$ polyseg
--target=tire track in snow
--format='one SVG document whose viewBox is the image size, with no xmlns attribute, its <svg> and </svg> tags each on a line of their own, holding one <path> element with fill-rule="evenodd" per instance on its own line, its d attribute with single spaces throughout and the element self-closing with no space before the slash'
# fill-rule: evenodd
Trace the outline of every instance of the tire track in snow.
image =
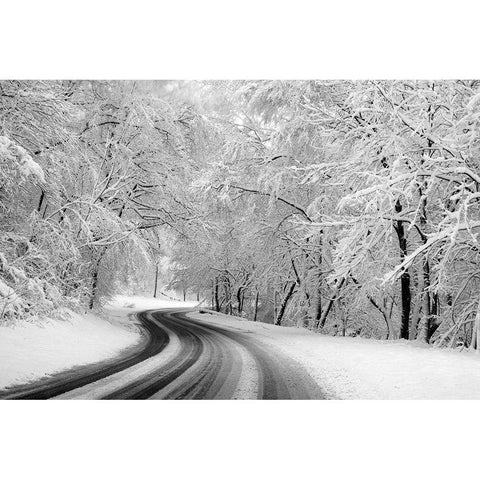
<svg viewBox="0 0 480 480">
<path fill-rule="evenodd" d="M 23 387 L 10 394 L 9 398 L 103 399 L 295 399 L 324 398 L 322 392 L 301 366 L 291 359 L 259 341 L 248 332 L 235 330 L 186 316 L 191 310 L 152 310 L 140 313 L 138 316 L 149 338 L 126 357 L 113 364 L 90 366 L 67 372 L 53 379 Z"/>
</svg>

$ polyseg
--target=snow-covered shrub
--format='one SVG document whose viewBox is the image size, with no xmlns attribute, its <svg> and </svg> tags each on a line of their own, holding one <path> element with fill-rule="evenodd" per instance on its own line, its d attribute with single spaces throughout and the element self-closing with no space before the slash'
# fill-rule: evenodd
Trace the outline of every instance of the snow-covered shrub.
<svg viewBox="0 0 480 480">
<path fill-rule="evenodd" d="M 9 170 L 9 167 L 17 170 L 23 180 L 24 179 L 30 176 L 35 177 L 38 181 L 43 182 L 45 181 L 44 172 L 38 163 L 34 161 L 29 153 L 21 146 L 17 144 L 5 136 L 0 136 L 0 162 L 2 162 L 2 170 Z M 11 165 L 6 165 L 8 163 Z"/>
<path fill-rule="evenodd" d="M 49 257 L 49 252 L 43 252 L 26 236 L 10 233 L 2 233 L 0 237 L 0 281 L 1 285 L 0 292 L 0 318 L 12 318 L 23 317 L 35 314 L 48 312 L 62 304 L 62 300 L 58 290 L 57 277 L 52 271 L 54 267 L 53 256 Z"/>
</svg>

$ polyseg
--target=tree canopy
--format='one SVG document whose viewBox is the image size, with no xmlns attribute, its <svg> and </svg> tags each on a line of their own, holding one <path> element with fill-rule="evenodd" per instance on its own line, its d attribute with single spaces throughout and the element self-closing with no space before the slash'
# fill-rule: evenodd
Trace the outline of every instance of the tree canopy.
<svg viewBox="0 0 480 480">
<path fill-rule="evenodd" d="M 0 311 L 3 318 L 44 313 L 65 304 L 95 306 L 121 287 L 151 288 L 157 264 L 169 264 L 169 287 L 206 301 L 214 309 L 260 321 L 301 326 L 333 334 L 412 339 L 443 345 L 478 347 L 480 335 L 479 253 L 480 145 L 480 82 L 472 80 L 424 81 L 232 81 L 204 82 L 64 81 L 0 81 Z"/>
</svg>

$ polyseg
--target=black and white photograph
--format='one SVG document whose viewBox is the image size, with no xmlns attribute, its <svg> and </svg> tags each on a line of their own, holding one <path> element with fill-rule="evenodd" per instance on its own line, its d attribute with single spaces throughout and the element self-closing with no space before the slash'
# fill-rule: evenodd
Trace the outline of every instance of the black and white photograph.
<svg viewBox="0 0 480 480">
<path fill-rule="evenodd" d="M 5 427 L 6 478 L 130 478 L 160 474 L 168 478 L 418 478 L 464 476 L 475 461 L 475 442 L 467 436 L 479 428 L 477 408 L 480 397 L 480 78 L 475 52 L 475 13 L 457 4 L 444 11 L 409 1 L 388 8 L 379 2 L 325 6 L 301 0 L 298 4 L 248 2 L 234 6 L 215 1 L 174 6 L 89 2 L 62 9 L 61 2 L 7 8 L 0 72 L 0 421 Z M 8 454 L 25 441 L 20 460 Z"/>
<path fill-rule="evenodd" d="M 327 80 L 196 81 L 4 80 L 0 82 L 1 212 L 1 345 L 0 398 L 12 399 L 480 399 L 480 289 L 478 235 L 480 231 L 480 80 Z"/>
</svg>

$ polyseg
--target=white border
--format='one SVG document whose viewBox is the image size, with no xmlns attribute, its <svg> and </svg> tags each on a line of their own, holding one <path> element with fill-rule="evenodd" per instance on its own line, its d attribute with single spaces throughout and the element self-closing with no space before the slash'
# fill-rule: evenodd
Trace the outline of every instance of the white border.
<svg viewBox="0 0 480 480">
<path fill-rule="evenodd" d="M 215 0 L 168 2 L 163 1 L 87 0 L 70 4 L 61 0 L 27 1 L 2 3 L 0 78 L 124 78 L 149 79 L 299 78 L 471 78 L 479 75 L 477 56 L 478 36 L 478 10 L 473 0 L 457 0 L 453 2 L 425 0 L 404 0 L 400 2 L 339 0 L 335 1 L 309 0 L 245 0 L 238 2 Z"/>
<path fill-rule="evenodd" d="M 441 402 L 405 401 L 323 401 L 94 401 L 12 402 L 4 401 L 0 408 L 2 427 L 0 446 L 2 454 L 2 478 L 14 479 L 68 480 L 154 478 L 177 479 L 300 479 L 317 478 L 334 479 L 403 480 L 411 478 L 463 478 L 476 473 L 477 444 L 474 435 L 478 427 L 478 402 L 446 401 Z"/>
<path fill-rule="evenodd" d="M 1 4 L 0 55 L 0 78 L 172 78 L 191 79 L 236 78 L 478 78 L 478 14 L 472 1 L 328 1 L 200 1 L 164 2 L 92 0 L 76 1 L 18 1 Z M 167 479 L 277 479 L 288 478 L 362 479 L 461 478 L 476 472 L 478 402 L 187 402 L 15 402 L 0 402 L 0 447 L 3 479 L 128 479 L 155 475 Z"/>
</svg>

